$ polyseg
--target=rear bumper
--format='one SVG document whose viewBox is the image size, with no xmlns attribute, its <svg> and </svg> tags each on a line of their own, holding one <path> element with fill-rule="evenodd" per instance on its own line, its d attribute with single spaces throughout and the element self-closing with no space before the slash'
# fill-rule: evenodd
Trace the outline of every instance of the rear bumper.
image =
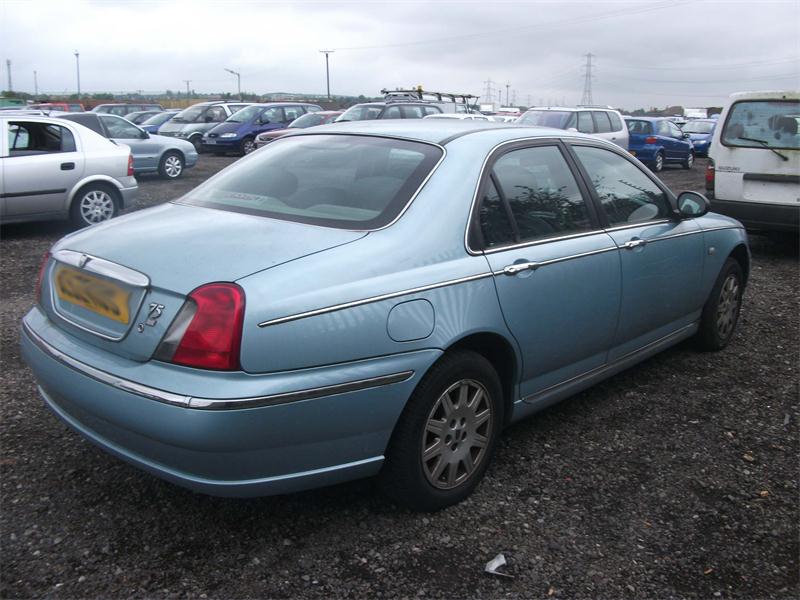
<svg viewBox="0 0 800 600">
<path fill-rule="evenodd" d="M 734 218 L 741 222 L 748 230 L 800 232 L 800 205 L 786 205 L 724 200 L 717 199 L 709 195 L 712 211 L 721 214 Z"/>
<path fill-rule="evenodd" d="M 380 470 L 384 451 L 400 413 L 422 374 L 441 354 L 436 349 L 300 371 L 260 375 L 214 373 L 176 367 L 182 377 L 206 379 L 206 390 L 220 390 L 220 379 L 231 396 L 242 396 L 242 389 L 262 389 L 281 403 L 249 408 L 232 408 L 222 403 L 217 409 L 195 408 L 180 402 L 194 399 L 173 388 L 167 393 L 175 402 L 158 401 L 148 396 L 150 388 L 134 380 L 134 374 L 174 368 L 160 363 L 138 363 L 108 356 L 106 364 L 98 363 L 97 350 L 85 347 L 51 324 L 36 307 L 23 320 L 21 343 L 23 356 L 32 369 L 45 402 L 68 425 L 106 451 L 154 475 L 195 491 L 222 496 L 258 496 L 291 492 L 373 475 Z M 336 392 L 336 385 L 351 380 L 356 372 L 361 381 L 382 374 L 407 374 L 405 379 L 383 385 Z M 296 394 L 297 390 L 332 389 L 329 395 L 305 397 Z M 157 383 L 165 387 L 176 385 L 157 374 Z M 72 352 L 71 363 L 65 359 L 65 351 Z M 87 352 L 76 358 L 77 349 Z"/>
<path fill-rule="evenodd" d="M 120 208 L 125 208 L 133 204 L 138 195 L 138 184 L 136 181 L 135 177 L 131 176 L 122 182 L 124 187 L 119 188 L 119 191 L 122 205 Z"/>
<path fill-rule="evenodd" d="M 629 152 L 638 159 L 643 162 L 653 162 L 660 148 L 656 146 L 648 145 L 647 146 L 629 147 Z"/>
</svg>

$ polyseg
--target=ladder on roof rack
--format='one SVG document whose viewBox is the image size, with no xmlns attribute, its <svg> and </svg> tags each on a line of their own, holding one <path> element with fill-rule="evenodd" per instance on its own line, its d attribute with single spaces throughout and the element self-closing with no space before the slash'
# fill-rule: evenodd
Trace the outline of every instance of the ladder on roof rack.
<svg viewBox="0 0 800 600">
<path fill-rule="evenodd" d="M 432 91 L 425 91 L 420 85 L 416 88 L 412 89 L 401 89 L 389 90 L 384 88 L 380 91 L 384 96 L 384 100 L 395 100 L 399 99 L 416 100 L 431 100 L 431 96 L 438 102 L 449 101 L 456 103 L 470 104 L 469 100 L 476 99 L 480 97 L 469 94 Z M 429 95 L 429 99 L 424 97 Z"/>
</svg>

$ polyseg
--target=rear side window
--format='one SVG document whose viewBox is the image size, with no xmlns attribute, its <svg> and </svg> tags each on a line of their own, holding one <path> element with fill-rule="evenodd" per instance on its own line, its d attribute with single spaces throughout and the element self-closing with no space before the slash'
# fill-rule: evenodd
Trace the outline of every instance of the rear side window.
<svg viewBox="0 0 800 600">
<path fill-rule="evenodd" d="M 516 238 L 507 210 L 507 205 L 501 198 L 493 179 L 490 179 L 481 201 L 478 216 L 480 228 L 485 248 L 490 248 L 513 243 Z"/>
<path fill-rule="evenodd" d="M 284 122 L 290 122 L 303 115 L 305 111 L 302 107 L 292 106 L 288 106 L 283 108 L 285 116 Z"/>
<path fill-rule="evenodd" d="M 732 147 L 767 148 L 796 150 L 800 148 L 800 101 L 740 101 L 733 104 L 729 112 L 721 134 L 721 144 Z"/>
<path fill-rule="evenodd" d="M 614 113 L 606 113 L 610 120 L 612 127 L 612 131 L 623 131 L 623 125 L 622 120 L 618 114 Z"/>
<path fill-rule="evenodd" d="M 588 230 L 592 227 L 588 208 L 569 167 L 558 148 L 554 146 L 541 146 L 512 151 L 498 159 L 492 171 L 492 178 L 496 186 L 497 201 L 491 194 L 492 185 L 484 198 L 479 217 L 482 233 L 487 247 L 510 242 L 520 243 Z M 509 215 L 513 238 L 509 240 L 507 231 L 502 224 L 504 212 Z M 499 203 L 506 205 L 503 212 L 495 206 Z"/>
<path fill-rule="evenodd" d="M 382 227 L 392 222 L 410 201 L 443 154 L 438 147 L 420 142 L 355 135 L 310 135 L 288 137 L 272 143 L 248 159 L 231 167 L 183 197 L 179 202 L 260 216 L 351 230 L 367 230 Z"/>
<path fill-rule="evenodd" d="M 402 118 L 401 110 L 399 106 L 391 106 L 386 109 L 382 116 L 383 119 L 398 119 Z"/>
<path fill-rule="evenodd" d="M 611 124 L 607 113 L 602 111 L 593 111 L 593 114 L 595 122 L 596 132 L 599 133 L 607 133 L 612 131 Z"/>
<path fill-rule="evenodd" d="M 71 131 L 65 127 L 45 123 L 27 122 L 10 122 L 8 128 L 8 143 L 11 156 L 68 152 L 76 151 L 75 139 Z"/>
<path fill-rule="evenodd" d="M 641 169 L 618 154 L 601 148 L 582 146 L 574 146 L 575 152 L 583 165 L 596 192 L 610 225 L 617 226 L 649 221 L 668 217 L 671 211 L 671 205 L 666 195 Z"/>
<path fill-rule="evenodd" d="M 409 119 L 421 119 L 424 115 L 423 111 L 423 107 L 417 106 L 403 106 L 402 109 L 403 117 Z"/>
<path fill-rule="evenodd" d="M 578 131 L 582 133 L 594 133 L 594 126 L 590 112 L 586 111 L 578 112 L 577 127 Z"/>
</svg>

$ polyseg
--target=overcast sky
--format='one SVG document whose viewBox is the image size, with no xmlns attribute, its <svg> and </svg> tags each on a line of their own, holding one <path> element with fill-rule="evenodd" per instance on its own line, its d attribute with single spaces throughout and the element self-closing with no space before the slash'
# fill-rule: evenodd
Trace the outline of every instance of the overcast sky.
<svg viewBox="0 0 800 600">
<path fill-rule="evenodd" d="M 382 87 L 407 87 L 422 84 L 425 88 L 485 95 L 487 79 L 506 98 L 506 82 L 517 104 L 578 103 L 583 93 L 586 53 L 593 53 L 593 102 L 629 108 L 672 105 L 697 106 L 719 105 L 731 91 L 800 88 L 800 0 L 546 1 L 400 1 L 322 2 L 82 1 L 0 0 L 0 57 L 2 61 L 2 89 L 7 87 L 6 59 L 10 59 L 14 90 L 34 92 L 33 70 L 37 71 L 40 92 L 75 92 L 76 86 L 75 50 L 80 51 L 81 91 L 185 90 L 186 79 L 197 92 L 236 92 L 236 80 L 224 68 L 241 72 L 243 90 L 256 93 L 281 92 L 325 93 L 324 48 L 336 50 L 330 57 L 332 94 L 377 95 Z"/>
</svg>

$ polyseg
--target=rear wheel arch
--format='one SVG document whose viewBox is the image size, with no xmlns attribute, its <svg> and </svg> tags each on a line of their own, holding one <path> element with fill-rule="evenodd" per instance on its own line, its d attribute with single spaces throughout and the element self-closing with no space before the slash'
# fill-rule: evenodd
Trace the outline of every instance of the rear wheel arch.
<svg viewBox="0 0 800 600">
<path fill-rule="evenodd" d="M 517 379 L 520 371 L 518 357 L 511 342 L 500 334 L 489 332 L 479 332 L 470 334 L 456 341 L 445 350 L 445 355 L 460 350 L 469 350 L 481 355 L 489 361 L 497 373 L 501 383 L 503 394 L 504 414 L 505 422 L 508 423 L 512 415 Z"/>
</svg>

